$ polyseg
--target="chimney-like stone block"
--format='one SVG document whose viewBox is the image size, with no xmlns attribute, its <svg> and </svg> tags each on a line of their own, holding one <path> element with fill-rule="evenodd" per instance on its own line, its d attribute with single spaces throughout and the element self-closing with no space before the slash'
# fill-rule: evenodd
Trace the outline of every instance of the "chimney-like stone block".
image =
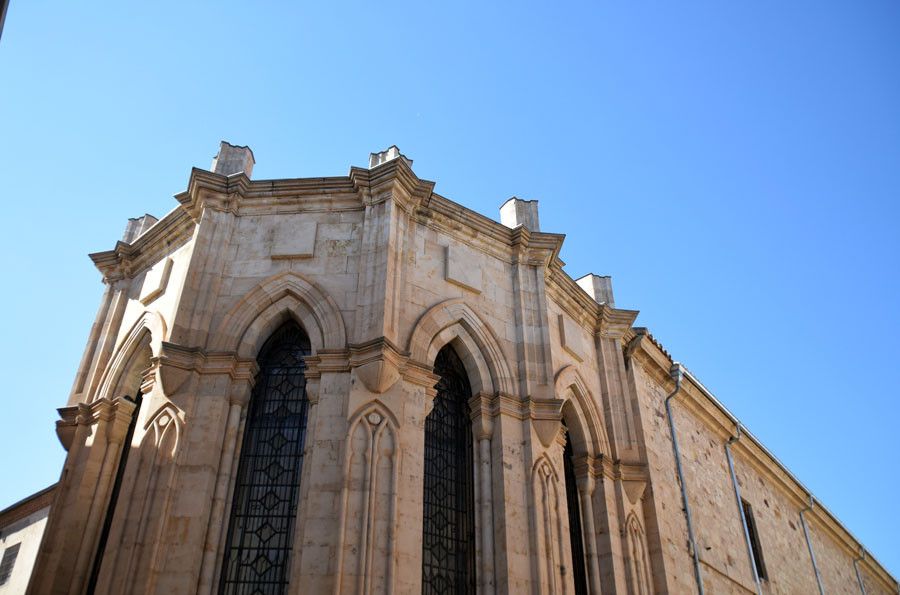
<svg viewBox="0 0 900 595">
<path fill-rule="evenodd" d="M 513 196 L 500 207 L 500 215 L 501 223 L 510 228 L 514 228 L 521 225 L 530 231 L 536 232 L 540 231 L 537 200 L 523 200 Z"/>
<path fill-rule="evenodd" d="M 139 237 L 152 226 L 158 222 L 157 218 L 148 214 L 142 215 L 144 216 L 133 218 L 129 218 L 122 238 L 122 241 L 126 243 L 131 243 Z"/>
<path fill-rule="evenodd" d="M 593 274 L 589 274 L 575 281 L 576 283 L 590 295 L 597 303 L 606 304 L 614 308 L 615 306 L 611 277 L 609 276 L 601 276 Z"/>
<path fill-rule="evenodd" d="M 255 160 L 252 150 L 246 146 L 239 146 L 233 145 L 225 141 L 221 141 L 219 151 L 214 158 L 210 169 L 215 173 L 227 176 L 243 172 L 249 178 L 251 176 Z"/>
<path fill-rule="evenodd" d="M 396 145 L 392 145 L 392 146 L 382 151 L 374 153 L 370 153 L 369 162 L 369 169 L 372 169 L 378 166 L 398 158 L 400 158 L 404 160 L 408 166 L 412 166 L 413 161 L 402 154 Z"/>
</svg>

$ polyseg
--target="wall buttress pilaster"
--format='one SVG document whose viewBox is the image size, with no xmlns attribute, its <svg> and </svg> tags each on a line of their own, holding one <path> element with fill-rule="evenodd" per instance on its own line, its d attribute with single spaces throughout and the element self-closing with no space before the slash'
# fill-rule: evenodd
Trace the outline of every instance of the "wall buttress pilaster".
<svg viewBox="0 0 900 595">
<path fill-rule="evenodd" d="M 60 410 L 64 420 L 74 418 L 75 431 L 44 535 L 45 547 L 41 548 L 28 592 L 35 594 L 80 594 L 85 587 L 87 576 L 97 545 L 97 540 L 109 500 L 111 483 L 122 450 L 121 445 L 135 408 L 133 403 L 127 399 L 120 397 L 112 400 L 105 399 Z"/>
<path fill-rule="evenodd" d="M 189 347 L 204 347 L 209 333 L 215 306 L 231 251 L 230 246 L 236 217 L 235 213 L 206 205 L 202 210 L 199 221 L 194 231 L 193 247 L 186 275 L 186 279 L 173 316 L 170 337 L 171 342 Z"/>
</svg>

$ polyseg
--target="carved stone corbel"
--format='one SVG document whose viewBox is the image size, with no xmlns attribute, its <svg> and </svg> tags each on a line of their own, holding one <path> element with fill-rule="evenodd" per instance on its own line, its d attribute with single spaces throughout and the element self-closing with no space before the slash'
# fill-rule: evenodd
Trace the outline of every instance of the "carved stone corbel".
<svg viewBox="0 0 900 595">
<path fill-rule="evenodd" d="M 558 399 L 548 399 L 537 401 L 533 400 L 529 402 L 529 406 L 531 421 L 541 443 L 545 448 L 549 448 L 559 436 L 562 429 L 561 421 L 562 419 L 562 407 L 565 401 Z"/>
<path fill-rule="evenodd" d="M 493 415 L 493 408 L 494 396 L 484 392 L 481 392 L 469 399 L 470 413 L 473 424 L 473 433 L 475 440 L 490 439 L 492 438 L 494 426 Z"/>
<path fill-rule="evenodd" d="M 383 337 L 378 339 L 350 347 L 350 365 L 356 376 L 369 391 L 378 394 L 382 394 L 392 387 L 401 377 L 401 370 L 407 358 L 402 355 L 388 340 Z"/>
<path fill-rule="evenodd" d="M 197 371 L 198 359 L 202 357 L 201 350 L 194 348 L 187 348 L 168 342 L 162 342 L 160 356 L 151 360 L 153 364 L 157 369 L 157 377 L 165 395 L 176 395 L 188 379 Z"/>
</svg>

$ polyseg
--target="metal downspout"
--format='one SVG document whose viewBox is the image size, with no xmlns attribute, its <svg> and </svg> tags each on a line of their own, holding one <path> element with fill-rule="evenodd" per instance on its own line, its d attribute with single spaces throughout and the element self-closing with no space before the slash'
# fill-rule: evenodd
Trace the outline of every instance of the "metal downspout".
<svg viewBox="0 0 900 595">
<path fill-rule="evenodd" d="M 814 506 L 814 500 L 811 494 L 809 494 L 809 506 L 800 511 L 800 518 L 808 548 L 816 579 L 818 588 L 820 595 L 824 595 L 825 591 L 822 585 L 821 578 L 814 552 L 807 524 L 805 518 L 805 513 L 811 511 Z"/>
<path fill-rule="evenodd" d="M 669 373 L 675 382 L 675 389 L 665 400 L 665 405 L 672 442 L 677 474 L 679 479 L 682 499 L 687 525 L 689 543 L 693 560 L 695 578 L 699 595 L 705 595 L 702 578 L 699 554 L 695 538 L 692 518 L 682 466 L 680 452 L 674 420 L 671 407 L 671 401 L 682 389 L 683 369 L 680 363 L 674 362 Z"/>
<path fill-rule="evenodd" d="M 860 548 L 860 554 L 853 562 L 856 575 L 860 589 L 861 595 L 867 595 L 865 587 L 859 567 L 858 563 L 866 557 L 866 553 L 864 548 Z"/>
<path fill-rule="evenodd" d="M 752 574 L 755 582 L 757 595 L 762 595 L 761 585 L 756 562 L 752 547 L 747 521 L 740 493 L 740 488 L 737 479 L 731 449 L 731 445 L 739 441 L 742 435 L 740 422 L 735 424 L 736 432 L 735 436 L 731 436 L 725 444 L 725 450 L 736 500 L 737 506 L 741 520 Z"/>
</svg>

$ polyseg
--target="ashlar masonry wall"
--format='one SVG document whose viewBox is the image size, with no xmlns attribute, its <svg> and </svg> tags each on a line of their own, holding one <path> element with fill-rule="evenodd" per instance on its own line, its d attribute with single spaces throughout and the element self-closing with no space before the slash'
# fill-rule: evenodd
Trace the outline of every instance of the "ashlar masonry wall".
<svg viewBox="0 0 900 595">
<path fill-rule="evenodd" d="M 253 152 L 224 143 L 211 171 L 194 169 L 177 208 L 161 219 L 136 218 L 114 249 L 92 255 L 107 285 L 70 397 L 56 428 L 67 453 L 29 593 L 217 593 L 237 472 L 260 348 L 283 323 L 294 320 L 310 338 L 305 374 L 309 410 L 297 515 L 289 567 L 290 588 L 319 593 L 421 593 L 425 423 L 436 393 L 435 357 L 448 344 L 460 356 L 470 383 L 477 593 L 573 593 L 574 580 L 563 452 L 570 440 L 587 588 L 592 593 L 690 593 L 696 589 L 663 400 L 671 389 L 670 359 L 644 331 L 632 327 L 638 312 L 614 307 L 609 279 L 591 275 L 576 282 L 565 273 L 559 255 L 564 236 L 539 231 L 536 201 L 508 200 L 497 223 L 435 193 L 434 183 L 419 179 L 395 146 L 343 177 L 251 181 Z M 740 593 L 755 589 L 723 449 L 734 428 L 697 386 L 687 382 L 675 408 L 707 592 Z M 768 593 L 811 592 L 815 585 L 798 525 L 803 490 L 747 438 L 734 446 L 738 476 L 754 509 L 770 575 L 762 589 Z M 853 587 L 852 538 L 818 507 L 808 514 L 825 584 L 835 592 Z M 891 592 L 893 579 L 870 557 L 859 563 L 870 592 Z"/>
<path fill-rule="evenodd" d="M 682 390 L 673 400 L 673 415 L 679 442 L 704 586 L 707 593 L 756 593 L 756 587 L 725 451 L 725 444 L 738 436 L 735 424 L 700 386 L 687 379 Z M 697 592 L 688 534 L 664 402 L 676 386 L 667 371 L 674 363 L 652 338 L 639 328 L 635 336 L 642 340 L 633 357 L 632 374 L 639 397 L 646 441 L 645 447 L 659 532 L 658 542 L 653 544 L 656 567 L 656 589 L 661 592 Z M 745 432 L 732 446 L 736 475 L 741 497 L 752 509 L 766 573 L 761 582 L 761 593 L 817 593 L 818 587 L 799 512 L 809 507 L 809 494 Z M 825 593 L 862 593 L 853 561 L 859 559 L 860 545 L 819 505 L 804 513 Z M 871 558 L 857 561 L 867 593 L 897 593 L 897 582 Z"/>
</svg>

